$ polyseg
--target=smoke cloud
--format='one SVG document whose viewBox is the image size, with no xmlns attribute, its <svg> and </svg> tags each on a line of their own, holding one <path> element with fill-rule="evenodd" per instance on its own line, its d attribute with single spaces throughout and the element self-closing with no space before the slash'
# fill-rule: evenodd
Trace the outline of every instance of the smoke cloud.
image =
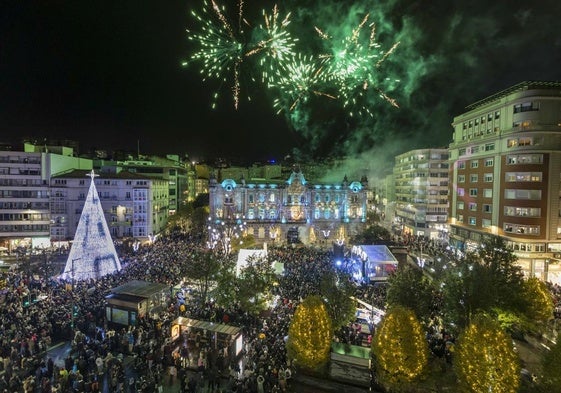
<svg viewBox="0 0 561 393">
<path fill-rule="evenodd" d="M 292 25 L 304 50 L 325 51 L 330 49 L 312 29 L 316 26 L 337 40 L 350 35 L 368 13 L 370 22 L 376 23 L 376 37 L 383 50 L 389 49 L 394 42 L 401 42 L 394 53 L 379 67 L 381 90 L 397 101 L 399 108 L 395 108 L 377 94 L 368 94 L 364 98 L 373 116 L 349 116 L 350 109 L 323 97 L 315 97 L 294 111 L 285 114 L 287 121 L 295 131 L 302 135 L 306 143 L 295 150 L 295 155 L 317 157 L 328 155 L 347 158 L 332 173 L 338 180 L 345 174 L 352 176 L 367 174 L 370 178 L 381 177 L 390 172 L 395 156 L 412 149 L 447 147 L 452 138 L 451 124 L 453 117 L 463 112 L 466 106 L 489 95 L 525 80 L 561 80 L 561 36 L 556 32 L 557 18 L 561 13 L 561 3 L 555 0 L 548 0 L 534 4 L 520 1 L 496 2 L 481 1 L 467 2 L 440 0 L 430 2 L 395 0 L 382 2 L 366 1 L 351 2 L 298 0 L 286 4 L 286 9 L 292 11 Z"/>
</svg>

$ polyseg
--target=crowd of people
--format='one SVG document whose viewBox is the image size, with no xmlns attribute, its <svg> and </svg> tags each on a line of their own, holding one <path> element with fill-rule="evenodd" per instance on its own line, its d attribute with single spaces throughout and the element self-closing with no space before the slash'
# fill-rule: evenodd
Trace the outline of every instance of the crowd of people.
<svg viewBox="0 0 561 393">
<path fill-rule="evenodd" d="M 185 234 L 171 233 L 151 244 L 139 247 L 119 247 L 122 270 L 96 280 L 76 281 L 70 289 L 66 281 L 35 277 L 27 271 L 10 271 L 2 273 L 0 320 L 0 392 L 51 393 L 97 392 L 107 385 L 110 392 L 159 392 L 165 384 L 179 382 L 181 392 L 287 392 L 297 370 L 287 356 L 285 346 L 291 317 L 297 305 L 307 296 L 320 294 L 320 280 L 333 269 L 333 251 L 308 247 L 270 247 L 269 258 L 284 264 L 284 273 L 274 291 L 276 301 L 267 314 L 253 315 L 234 306 L 226 308 L 212 301 L 185 303 L 181 309 L 171 293 L 166 307 L 157 314 L 140 318 L 135 326 L 117 326 L 109 324 L 105 317 L 105 296 L 114 288 L 132 280 L 140 280 L 167 284 L 171 288 L 183 279 L 185 265 L 205 247 Z M 237 359 L 227 345 L 213 346 L 194 332 L 186 333 L 176 343 L 170 340 L 171 323 L 178 315 L 237 326 L 243 330 L 244 343 L 241 359 Z M 385 307 L 385 286 L 355 282 L 356 296 L 381 309 Z M 435 326 L 429 338 L 433 352 L 449 358 L 454 338 Z M 72 352 L 64 361 L 64 365 L 55 363 L 44 353 L 53 343 L 68 339 L 72 340 Z M 338 332 L 340 341 L 359 344 L 360 326 L 351 321 Z M 440 243 L 418 243 L 419 239 L 396 239 L 408 247 L 440 250 Z M 560 286 L 552 286 L 558 313 L 561 297 Z M 123 359 L 128 356 L 134 359 L 133 372 L 127 372 Z"/>
<path fill-rule="evenodd" d="M 169 336 L 172 321 L 179 315 L 176 299 L 169 298 L 168 307 L 156 315 L 139 319 L 136 326 L 119 328 L 107 323 L 105 316 L 105 297 L 111 289 L 132 280 L 164 283 L 172 287 L 181 279 L 183 272 L 182 266 L 204 247 L 183 234 L 176 233 L 160 237 L 155 243 L 135 249 L 119 249 L 122 270 L 95 280 L 75 281 L 70 289 L 68 282 L 35 276 L 26 270 L 3 272 L 2 306 L 0 314 L 0 392 L 96 392 L 105 384 L 114 392 L 153 390 L 175 378 L 180 380 L 182 392 L 199 392 L 203 386 L 209 391 L 256 392 L 285 392 L 294 370 L 286 356 L 285 345 L 290 319 L 296 304 L 308 295 L 317 294 L 317 284 L 322 275 L 331 268 L 330 252 L 302 247 L 296 248 L 288 247 L 270 248 L 271 256 L 284 264 L 286 271 L 275 295 L 278 300 L 267 316 L 255 316 L 235 308 L 225 309 L 210 301 L 203 304 L 193 303 L 182 309 L 182 315 L 221 323 L 225 322 L 242 327 L 245 341 L 241 368 L 221 351 L 218 357 L 208 345 L 197 348 L 197 360 L 187 362 Z M 72 354 L 61 366 L 45 358 L 45 352 L 52 344 L 70 338 L 73 346 Z M 135 369 L 144 371 L 132 380 L 124 377 L 123 356 L 135 356 Z M 186 369 L 196 369 L 200 378 L 194 378 Z"/>
</svg>

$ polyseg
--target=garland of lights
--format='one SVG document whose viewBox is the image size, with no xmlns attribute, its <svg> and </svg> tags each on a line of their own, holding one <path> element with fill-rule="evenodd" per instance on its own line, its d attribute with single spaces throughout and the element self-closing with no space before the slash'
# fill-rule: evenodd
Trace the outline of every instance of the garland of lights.
<svg viewBox="0 0 561 393">
<path fill-rule="evenodd" d="M 530 303 L 529 316 L 534 320 L 541 322 L 546 322 L 550 319 L 553 318 L 554 304 L 552 296 L 545 283 L 536 277 L 533 277 L 526 280 L 524 283 L 525 290 L 527 294 L 526 297 Z"/>
<path fill-rule="evenodd" d="M 401 306 L 393 306 L 385 316 L 377 330 L 372 345 L 372 351 L 376 359 L 376 370 L 378 378 L 383 384 L 395 387 L 410 383 L 423 374 L 428 363 L 428 347 L 423 330 L 413 311 Z"/>
<path fill-rule="evenodd" d="M 287 350 L 289 358 L 296 360 L 296 364 L 302 367 L 312 370 L 316 370 L 328 362 L 330 355 L 331 344 L 333 332 L 332 324 L 325 306 L 320 297 L 316 296 L 310 296 L 305 299 L 297 308 L 292 319 L 289 329 L 289 335 L 287 345 Z"/>
<path fill-rule="evenodd" d="M 513 348 L 512 339 L 502 330 L 497 322 L 485 316 L 481 315 L 476 317 L 460 336 L 455 354 L 454 365 L 460 386 L 466 391 L 476 393 L 482 392 L 505 393 L 514 393 L 518 391 L 520 380 L 520 361 Z"/>
</svg>

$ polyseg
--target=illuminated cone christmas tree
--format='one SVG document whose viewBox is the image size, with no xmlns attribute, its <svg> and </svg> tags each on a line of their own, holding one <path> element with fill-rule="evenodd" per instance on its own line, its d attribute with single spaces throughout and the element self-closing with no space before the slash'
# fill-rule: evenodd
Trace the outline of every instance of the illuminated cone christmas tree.
<svg viewBox="0 0 561 393">
<path fill-rule="evenodd" d="M 96 176 L 92 169 L 91 175 L 91 183 L 76 232 L 65 268 L 61 276 L 64 279 L 78 280 L 97 279 L 101 277 L 115 272 L 121 270 L 121 265 L 114 246 L 105 218 L 95 185 L 94 178 Z"/>
</svg>

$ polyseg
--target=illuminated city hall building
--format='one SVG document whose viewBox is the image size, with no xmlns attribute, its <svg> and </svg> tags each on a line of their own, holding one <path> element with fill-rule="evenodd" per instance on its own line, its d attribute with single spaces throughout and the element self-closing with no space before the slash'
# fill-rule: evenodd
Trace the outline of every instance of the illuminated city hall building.
<svg viewBox="0 0 561 393">
<path fill-rule="evenodd" d="M 209 184 L 210 222 L 218 223 L 226 221 L 245 221 L 247 233 L 253 236 L 258 243 L 280 244 L 301 243 L 311 245 L 329 245 L 335 242 L 348 242 L 348 237 L 362 229 L 366 220 L 368 183 L 365 176 L 359 181 L 348 181 L 346 177 L 339 184 L 309 184 L 300 170 L 294 170 L 286 181 L 242 180 L 237 181 L 229 178 L 220 181 L 212 175 Z"/>
<path fill-rule="evenodd" d="M 453 142 L 449 145 L 450 157 L 450 244 L 461 250 L 474 250 L 486 236 L 497 235 L 504 238 L 509 248 L 513 250 L 526 276 L 535 276 L 548 281 L 561 283 L 561 233 L 560 208 L 561 190 L 560 186 L 561 162 L 561 82 L 523 82 L 468 106 L 466 112 L 454 118 L 453 124 L 454 130 Z"/>
</svg>

